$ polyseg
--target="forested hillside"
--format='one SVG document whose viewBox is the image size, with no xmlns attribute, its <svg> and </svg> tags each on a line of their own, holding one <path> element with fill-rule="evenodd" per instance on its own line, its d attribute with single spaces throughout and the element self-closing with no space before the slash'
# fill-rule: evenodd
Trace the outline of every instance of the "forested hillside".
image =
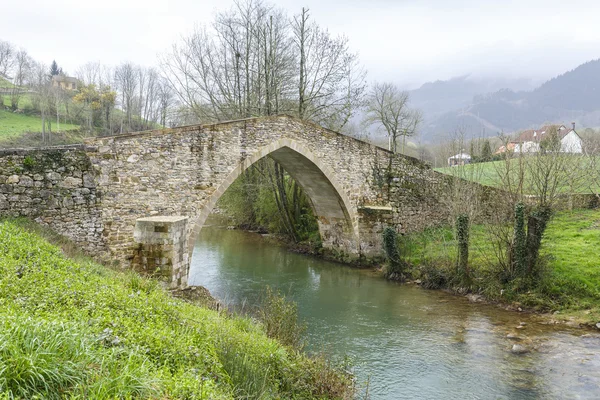
<svg viewBox="0 0 600 400">
<path fill-rule="evenodd" d="M 502 89 L 492 93 L 476 95 L 468 104 L 456 104 L 453 111 L 448 111 L 439 115 L 434 112 L 425 115 L 425 122 L 422 128 L 424 139 L 430 140 L 441 135 L 448 135 L 459 129 L 468 135 L 494 136 L 500 132 L 511 132 L 536 126 L 546 123 L 562 123 L 577 122 L 579 126 L 600 126 L 600 60 L 589 61 L 573 70 L 551 79 L 532 91 L 516 91 L 508 89 Z"/>
</svg>

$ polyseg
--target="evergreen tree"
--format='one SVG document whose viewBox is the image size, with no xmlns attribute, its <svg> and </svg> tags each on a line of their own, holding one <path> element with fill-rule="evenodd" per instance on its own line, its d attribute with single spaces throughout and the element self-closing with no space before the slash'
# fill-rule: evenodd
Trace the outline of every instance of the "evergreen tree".
<svg viewBox="0 0 600 400">
<path fill-rule="evenodd" d="M 490 161 L 492 159 L 492 155 L 491 146 L 489 140 L 490 139 L 486 139 L 483 144 L 483 146 L 481 152 L 481 161 L 486 162 L 486 161 Z"/>
<path fill-rule="evenodd" d="M 50 68 L 50 76 L 53 76 L 62 74 L 62 68 L 59 68 L 59 67 L 55 60 L 53 60 L 53 61 Z"/>
<path fill-rule="evenodd" d="M 472 162 L 474 162 L 476 157 L 475 151 L 474 140 L 471 140 L 470 145 L 469 156 L 470 154 Z"/>
</svg>

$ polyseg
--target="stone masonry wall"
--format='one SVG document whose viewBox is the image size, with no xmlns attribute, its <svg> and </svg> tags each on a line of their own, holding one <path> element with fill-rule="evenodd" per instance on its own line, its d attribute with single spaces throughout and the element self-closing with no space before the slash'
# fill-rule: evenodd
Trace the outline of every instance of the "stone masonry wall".
<svg viewBox="0 0 600 400">
<path fill-rule="evenodd" d="M 59 147 L 39 150 L 0 150 L 0 216 L 18 217 L 25 216 L 50 227 L 58 233 L 65 235 L 91 253 L 100 254 L 106 251 L 102 235 L 103 228 L 100 205 L 101 200 L 96 188 L 95 177 L 88 157 L 81 147 Z"/>
</svg>

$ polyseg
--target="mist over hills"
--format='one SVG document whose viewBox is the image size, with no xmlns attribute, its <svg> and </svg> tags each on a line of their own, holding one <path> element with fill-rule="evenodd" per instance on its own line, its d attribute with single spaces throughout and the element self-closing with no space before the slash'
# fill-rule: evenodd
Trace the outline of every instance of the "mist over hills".
<svg viewBox="0 0 600 400">
<path fill-rule="evenodd" d="M 591 127 L 600 125 L 600 58 L 583 64 L 574 69 L 547 81 L 536 88 L 531 88 L 531 83 L 527 80 L 473 80 L 468 75 L 445 81 L 438 81 L 424 84 L 418 89 L 411 91 L 411 102 L 413 107 L 418 108 L 423 112 L 424 120 L 421 130 L 422 141 L 429 142 L 440 137 L 447 137 L 460 129 L 467 137 L 480 136 L 494 136 L 501 132 L 509 133 L 528 128 L 536 127 L 545 123 L 564 123 L 575 122 L 580 126 Z"/>
</svg>

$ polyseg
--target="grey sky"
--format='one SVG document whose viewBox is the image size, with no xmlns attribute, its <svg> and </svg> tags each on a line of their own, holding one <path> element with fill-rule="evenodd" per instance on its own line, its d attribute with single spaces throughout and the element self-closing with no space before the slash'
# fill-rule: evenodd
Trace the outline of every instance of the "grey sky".
<svg viewBox="0 0 600 400">
<path fill-rule="evenodd" d="M 359 52 L 363 63 L 369 71 L 369 79 L 390 80 L 412 87 L 427 81 L 471 73 L 475 76 L 545 79 L 575 67 L 583 62 L 600 57 L 600 1 L 596 0 L 450 0 L 409 1 L 377 0 L 372 1 L 346 0 L 276 0 L 275 3 L 291 14 L 297 13 L 303 5 L 309 7 L 315 20 L 335 34 L 346 34 L 354 50 Z M 231 7 L 232 0 L 104 0 L 100 2 L 84 0 L 30 0 L 26 1 L 8 1 L 0 7 L 3 11 L 0 38 L 27 49 L 34 58 L 49 64 L 54 59 L 70 73 L 86 61 L 97 61 L 113 65 L 126 60 L 149 66 L 156 64 L 157 54 L 163 52 L 181 35 L 190 32 L 196 23 L 210 23 L 215 11 Z"/>
</svg>

